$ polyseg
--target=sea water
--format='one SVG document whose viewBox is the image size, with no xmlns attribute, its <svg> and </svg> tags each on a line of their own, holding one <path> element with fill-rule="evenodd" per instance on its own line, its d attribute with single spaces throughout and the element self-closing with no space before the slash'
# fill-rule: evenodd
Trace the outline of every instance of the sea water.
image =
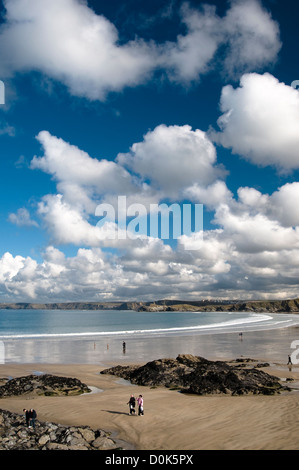
<svg viewBox="0 0 299 470">
<path fill-rule="evenodd" d="M 0 310 L 0 339 L 81 336 L 126 336 L 169 335 L 193 333 L 201 334 L 250 331 L 254 330 L 280 328 L 299 324 L 299 315 L 253 313 L 243 312 L 239 313 L 223 312 L 140 312 L 121 310 L 96 311 L 92 310 Z"/>
<path fill-rule="evenodd" d="M 0 341 L 5 349 L 5 362 L 34 363 L 103 363 L 111 361 L 137 362 L 155 359 L 159 357 L 172 357 L 182 353 L 216 357 L 246 354 L 264 356 L 278 352 L 277 345 L 284 346 L 283 355 L 287 354 L 291 340 L 299 339 L 287 336 L 286 331 L 297 331 L 288 327 L 299 325 L 299 315 L 238 312 L 139 312 L 123 310 L 98 311 L 94 310 L 0 310 Z M 278 339 L 274 341 L 274 331 Z M 127 347 L 122 347 L 124 341 Z"/>
</svg>

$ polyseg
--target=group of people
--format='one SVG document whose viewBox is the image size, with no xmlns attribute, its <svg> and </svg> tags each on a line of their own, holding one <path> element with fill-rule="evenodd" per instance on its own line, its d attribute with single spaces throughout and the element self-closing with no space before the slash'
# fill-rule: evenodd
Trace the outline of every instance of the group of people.
<svg viewBox="0 0 299 470">
<path fill-rule="evenodd" d="M 136 401 L 137 401 L 138 409 L 138 414 L 139 416 L 144 415 L 144 405 L 143 396 L 141 395 L 139 395 L 137 399 L 133 396 L 132 394 L 127 404 L 129 405 L 129 414 L 131 415 L 136 414 L 136 410 L 135 409 L 136 405 Z"/>
<path fill-rule="evenodd" d="M 26 426 L 30 428 L 32 427 L 35 428 L 35 422 L 37 415 L 36 411 L 35 410 L 31 408 L 30 410 L 24 409 L 23 408 L 24 415 L 25 413 Z"/>
</svg>

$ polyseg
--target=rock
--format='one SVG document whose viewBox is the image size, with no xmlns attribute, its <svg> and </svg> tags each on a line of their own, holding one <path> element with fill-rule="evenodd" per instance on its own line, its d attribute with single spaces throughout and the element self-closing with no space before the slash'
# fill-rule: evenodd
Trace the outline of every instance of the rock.
<svg viewBox="0 0 299 470">
<path fill-rule="evenodd" d="M 69 450 L 75 451 L 80 450 L 88 450 L 90 449 L 83 444 L 73 444 L 75 445 L 71 445 L 68 449 Z"/>
<path fill-rule="evenodd" d="M 43 374 L 39 376 L 31 375 L 15 378 L 8 381 L 5 384 L 0 386 L 0 398 L 8 396 L 21 395 L 30 393 L 34 393 L 40 395 L 52 396 L 57 395 L 76 395 L 90 392 L 91 390 L 77 378 L 72 378 L 56 376 L 48 374 Z"/>
<path fill-rule="evenodd" d="M 0 409 L 0 450 L 84 450 L 96 450 L 119 449 L 119 447 L 112 439 L 108 438 L 106 432 L 100 429 L 93 430 L 87 426 L 81 427 L 72 426 L 70 427 L 54 423 L 36 421 L 36 429 L 26 428 L 23 416 Z"/>
<path fill-rule="evenodd" d="M 69 450 L 68 446 L 64 444 L 60 444 L 51 442 L 48 442 L 46 446 L 46 449 L 49 450 Z"/>
<path fill-rule="evenodd" d="M 116 375 L 130 381 L 134 384 L 149 386 L 157 386 L 162 385 L 168 387 L 180 389 L 181 392 L 201 395 L 208 394 L 229 394 L 233 395 L 252 394 L 273 394 L 278 393 L 282 390 L 290 390 L 281 385 L 278 378 L 270 375 L 254 367 L 248 368 L 248 359 L 243 367 L 241 364 L 235 366 L 222 361 L 210 361 L 199 356 L 185 355 L 180 355 L 175 359 L 161 359 L 149 362 L 142 366 L 118 366 L 103 370 L 101 374 L 111 374 Z"/>
<path fill-rule="evenodd" d="M 55 433 L 53 432 L 51 432 L 49 436 L 50 440 L 52 441 L 56 441 L 57 437 Z"/>
<path fill-rule="evenodd" d="M 88 442 L 89 443 L 95 440 L 95 435 L 94 431 L 91 430 L 87 428 L 80 428 L 79 431 L 81 434 L 84 440 Z"/>
<path fill-rule="evenodd" d="M 115 444 L 114 441 L 109 438 L 105 437 L 99 437 L 93 441 L 91 445 L 95 448 L 98 449 L 111 449 L 115 448 Z"/>
<path fill-rule="evenodd" d="M 39 446 L 44 446 L 50 439 L 49 435 L 44 435 L 40 437 L 38 443 Z"/>
</svg>

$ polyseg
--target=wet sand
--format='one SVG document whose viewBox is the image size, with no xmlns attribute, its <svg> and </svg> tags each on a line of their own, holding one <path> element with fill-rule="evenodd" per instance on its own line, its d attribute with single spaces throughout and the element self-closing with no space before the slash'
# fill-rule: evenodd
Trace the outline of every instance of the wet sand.
<svg viewBox="0 0 299 470">
<path fill-rule="evenodd" d="M 264 358 L 269 361 L 278 361 L 283 362 L 287 360 L 287 356 L 293 352 L 291 345 L 293 341 L 299 341 L 299 327 L 290 327 L 246 332 L 240 337 L 238 332 L 221 334 L 204 334 L 172 335 L 162 336 L 156 335 L 128 336 L 121 337 L 109 336 L 105 337 L 93 336 L 89 337 L 22 339 L 5 340 L 5 363 L 15 363 L 24 364 L 28 363 L 75 364 L 93 364 L 105 366 L 116 362 L 120 364 L 127 363 L 141 363 L 165 357 L 175 357 L 179 354 L 191 354 L 201 356 L 210 359 L 234 359 L 238 357 Z M 126 341 L 126 348 L 123 352 L 122 342 Z"/>
</svg>

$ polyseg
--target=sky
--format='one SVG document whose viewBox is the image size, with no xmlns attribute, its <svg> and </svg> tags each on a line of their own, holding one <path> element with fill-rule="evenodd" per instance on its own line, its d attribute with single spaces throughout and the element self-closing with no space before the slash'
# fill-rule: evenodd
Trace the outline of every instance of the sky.
<svg viewBox="0 0 299 470">
<path fill-rule="evenodd" d="M 1 171 L 0 202 L 0 302 L 117 301 L 171 299 L 195 300 L 208 299 L 281 299 L 298 297 L 299 267 L 299 101 L 298 27 L 299 7 L 294 0 L 234 0 L 230 1 L 136 0 L 2 0 L 0 4 L 0 79 L 5 86 L 4 103 L 0 105 L 0 167 Z M 149 224 L 142 230 L 152 208 L 162 204 L 203 208 L 203 230 L 182 233 L 175 239 L 153 234 Z M 119 198 L 126 201 L 127 227 L 120 226 Z M 110 217 L 101 218 L 99 209 L 105 207 Z"/>
</svg>

